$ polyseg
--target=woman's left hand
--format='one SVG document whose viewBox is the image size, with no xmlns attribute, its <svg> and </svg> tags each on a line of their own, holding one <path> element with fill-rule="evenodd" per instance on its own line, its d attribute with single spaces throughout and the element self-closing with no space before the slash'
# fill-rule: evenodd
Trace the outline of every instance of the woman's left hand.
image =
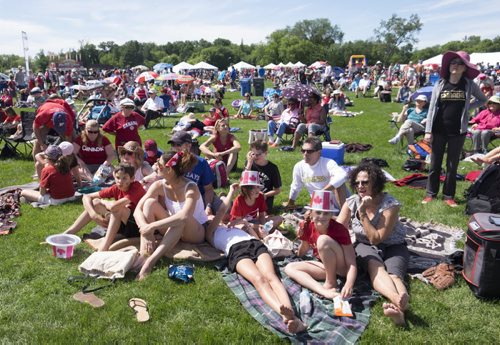
<svg viewBox="0 0 500 345">
<path fill-rule="evenodd" d="M 370 196 L 365 196 L 363 197 L 362 197 L 360 206 L 359 207 L 359 211 L 360 213 L 364 213 L 366 212 L 366 208 L 368 204 L 372 201 L 372 197 Z"/>
</svg>

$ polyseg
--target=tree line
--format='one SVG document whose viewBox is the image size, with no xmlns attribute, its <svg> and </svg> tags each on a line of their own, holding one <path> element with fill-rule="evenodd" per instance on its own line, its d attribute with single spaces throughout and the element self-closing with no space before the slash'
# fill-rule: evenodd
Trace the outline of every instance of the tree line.
<svg viewBox="0 0 500 345">
<path fill-rule="evenodd" d="M 271 33 L 264 43 L 252 44 L 236 44 L 224 38 L 218 38 L 211 42 L 201 39 L 197 41 L 179 41 L 162 44 L 132 40 L 120 45 L 112 41 L 101 42 L 96 45 L 89 42 L 81 42 L 81 47 L 73 53 L 80 58 L 82 65 L 87 68 L 131 67 L 137 65 L 145 65 L 150 67 L 159 62 L 166 62 L 176 64 L 182 61 L 193 63 L 205 61 L 224 70 L 231 64 L 243 60 L 255 65 L 263 65 L 273 62 L 295 62 L 300 61 L 306 64 L 310 64 L 318 60 L 328 60 L 333 66 L 346 66 L 351 55 L 362 54 L 367 57 L 369 64 L 374 64 L 378 59 L 387 65 L 391 63 L 424 60 L 448 50 L 465 50 L 469 52 L 489 52 L 500 51 L 500 36 L 490 39 L 483 39 L 479 36 L 469 36 L 460 41 L 454 41 L 421 49 L 414 49 L 423 25 L 418 15 L 413 13 L 407 19 L 393 14 L 389 19 L 381 21 L 379 26 L 373 31 L 373 36 L 367 39 L 343 42 L 344 32 L 336 25 L 331 23 L 329 19 L 323 18 L 301 21 Z M 24 65 L 22 57 L 15 55 L 0 55 L 0 70 L 4 71 L 12 67 Z M 50 63 L 49 58 L 42 49 L 36 55 L 31 63 L 33 71 L 43 71 Z M 59 56 L 64 57 L 65 53 L 61 52 Z"/>
</svg>

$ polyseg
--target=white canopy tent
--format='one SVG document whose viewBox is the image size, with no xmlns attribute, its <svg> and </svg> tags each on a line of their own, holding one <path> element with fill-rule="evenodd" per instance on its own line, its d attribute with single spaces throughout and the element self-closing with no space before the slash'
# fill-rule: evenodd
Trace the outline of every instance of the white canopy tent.
<svg viewBox="0 0 500 345">
<path fill-rule="evenodd" d="M 472 53 L 470 56 L 471 62 L 475 64 L 481 63 L 486 66 L 489 62 L 489 64 L 494 66 L 498 62 L 500 62 L 500 52 L 489 52 L 487 53 Z"/>
<path fill-rule="evenodd" d="M 273 63 L 269 63 L 268 65 L 264 66 L 264 69 L 273 69 L 277 66 Z"/>
<path fill-rule="evenodd" d="M 443 54 L 440 54 L 438 55 L 423 61 L 422 63 L 423 65 L 432 64 L 436 64 L 441 65 Z"/>
<path fill-rule="evenodd" d="M 307 66 L 303 63 L 299 61 L 295 63 L 294 66 L 294 67 L 301 68 L 299 67 L 304 67 Z"/>
<path fill-rule="evenodd" d="M 296 67 L 295 66 L 292 62 L 289 62 L 284 66 L 290 68 Z"/>
<path fill-rule="evenodd" d="M 256 67 L 250 64 L 243 61 L 241 61 L 234 65 L 234 67 L 236 70 L 249 69 L 255 69 Z"/>
<path fill-rule="evenodd" d="M 203 61 L 192 66 L 191 69 L 196 69 L 213 70 L 218 70 L 218 68 L 214 66 Z"/>
<path fill-rule="evenodd" d="M 183 70 L 188 70 L 192 69 L 193 65 L 190 64 L 186 62 L 182 62 L 172 67 L 172 70 L 174 73 L 178 73 Z"/>
<path fill-rule="evenodd" d="M 317 69 L 318 68 L 320 68 L 324 65 L 319 61 L 317 61 L 315 62 L 309 66 L 309 67 Z"/>
<path fill-rule="evenodd" d="M 281 62 L 276 66 L 281 67 L 285 67 L 286 65 Z"/>
</svg>

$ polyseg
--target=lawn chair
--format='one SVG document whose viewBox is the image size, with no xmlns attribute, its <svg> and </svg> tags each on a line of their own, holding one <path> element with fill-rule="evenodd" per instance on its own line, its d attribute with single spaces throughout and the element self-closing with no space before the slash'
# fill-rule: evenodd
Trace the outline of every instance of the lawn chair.
<svg viewBox="0 0 500 345">
<path fill-rule="evenodd" d="M 26 158 L 31 158 L 31 153 L 33 149 L 33 124 L 36 115 L 36 111 L 21 111 L 20 113 L 21 119 L 22 135 L 18 138 L 11 139 L 7 137 L 4 137 L 5 145 L 7 145 L 19 156 Z"/>
</svg>

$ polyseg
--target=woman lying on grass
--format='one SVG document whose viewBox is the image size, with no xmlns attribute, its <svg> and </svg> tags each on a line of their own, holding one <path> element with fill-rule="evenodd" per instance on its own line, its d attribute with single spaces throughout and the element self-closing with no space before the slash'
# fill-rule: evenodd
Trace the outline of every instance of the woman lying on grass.
<svg viewBox="0 0 500 345">
<path fill-rule="evenodd" d="M 140 269 L 137 279 L 142 280 L 150 274 L 157 261 L 174 248 L 177 243 L 181 240 L 185 242 L 197 244 L 205 241 L 205 230 L 208 219 L 204 211 L 203 201 L 196 184 L 183 176 L 188 172 L 198 163 L 196 156 L 186 151 L 169 151 L 161 156 L 158 162 L 159 172 L 164 179 L 154 182 L 140 201 L 134 213 L 135 220 L 140 230 L 141 238 L 140 251 L 141 255 L 135 265 L 135 269 Z M 157 241 L 156 235 L 163 236 Z"/>
<path fill-rule="evenodd" d="M 344 299 L 351 296 L 357 273 L 356 262 L 356 256 L 351 241 L 348 230 L 341 224 L 332 219 L 335 208 L 333 200 L 334 196 L 333 192 L 324 190 L 313 191 L 310 207 L 305 207 L 311 210 L 311 220 L 306 220 L 299 230 L 298 237 L 302 240 L 296 256 L 303 257 L 312 247 L 314 256 L 320 261 L 310 261 L 290 262 L 285 269 L 286 274 L 301 285 L 327 298 L 331 299 L 339 295 Z M 337 275 L 346 277 L 346 281 L 339 294 L 337 288 Z M 323 285 L 318 280 L 324 281 Z"/>
<path fill-rule="evenodd" d="M 230 228 L 219 224 L 229 207 L 230 202 L 233 196 L 235 191 L 239 186 L 238 184 L 232 184 L 217 213 L 208 226 L 206 237 L 207 241 L 216 248 L 224 252 L 228 260 L 228 266 L 231 271 L 239 273 L 253 285 L 265 303 L 276 312 L 280 314 L 289 332 L 293 334 L 301 332 L 307 328 L 306 324 L 297 317 L 294 313 L 289 296 L 283 284 L 280 279 L 276 274 L 271 256 L 268 252 L 266 246 L 259 240 L 251 235 L 246 231 L 236 228 Z"/>
<path fill-rule="evenodd" d="M 406 229 L 399 220 L 399 211 L 401 204 L 392 196 L 383 192 L 386 180 L 385 176 L 380 167 L 372 163 L 362 163 L 350 172 L 350 187 L 357 192 L 347 199 L 342 208 L 337 220 L 346 227 L 350 226 L 356 237 L 355 249 L 359 264 L 369 275 L 374 289 L 388 299 L 391 303 L 383 303 L 384 314 L 392 319 L 396 325 L 405 325 L 405 319 L 404 314 L 408 306 L 409 296 L 404 281 L 409 260 L 409 254 L 405 240 Z"/>
</svg>

